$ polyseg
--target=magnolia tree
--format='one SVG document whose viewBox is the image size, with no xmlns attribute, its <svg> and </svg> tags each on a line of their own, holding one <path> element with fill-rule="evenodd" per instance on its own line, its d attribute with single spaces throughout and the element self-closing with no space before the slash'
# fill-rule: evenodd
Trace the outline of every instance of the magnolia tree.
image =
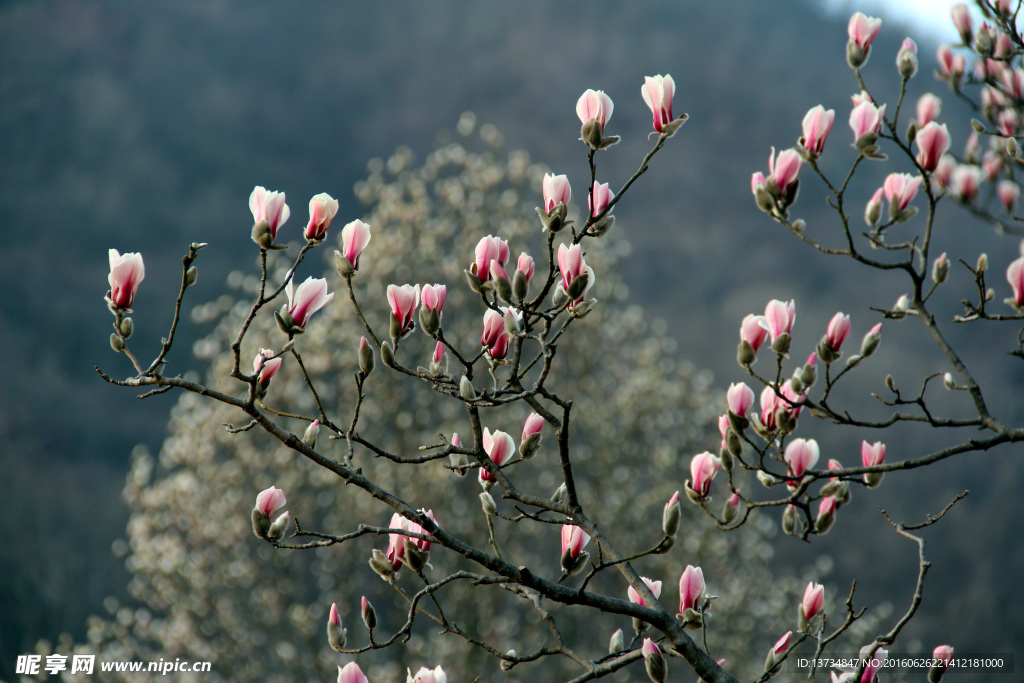
<svg viewBox="0 0 1024 683">
<path fill-rule="evenodd" d="M 395 162 L 396 183 L 360 187 L 393 211 L 384 222 L 354 220 L 341 229 L 331 279 L 304 276 L 308 256 L 327 241 L 339 204 L 325 193 L 312 198 L 302 243 L 290 257 L 284 242 L 290 210 L 283 193 L 256 188 L 249 199 L 260 266 L 255 276 L 232 276 L 250 301 L 229 306 L 220 324 L 234 327 L 206 382 L 163 373 L 203 243 L 188 248 L 171 327 L 152 361 L 143 364 L 133 350 L 131 308 L 144 272 L 141 255 L 110 252 L 111 346 L 129 360 L 136 375 L 107 382 L 155 393 L 183 390 L 179 416 L 194 427 L 161 455 L 177 496 L 199 485 L 223 498 L 193 501 L 237 532 L 240 459 L 222 467 L 210 453 L 218 446 L 238 453 L 271 442 L 279 475 L 247 492 L 262 563 L 290 565 L 312 550 L 323 578 L 331 557 L 358 555 L 361 568 L 313 587 L 282 580 L 263 586 L 246 553 L 225 549 L 233 589 L 279 615 L 286 600 L 295 631 L 253 643 L 300 667 L 303 655 L 325 658 L 325 645 L 339 652 L 338 681 L 366 681 L 363 665 L 433 629 L 445 642 L 492 657 L 509 676 L 537 677 L 537 663 L 571 681 L 591 680 L 643 665 L 652 681 L 667 681 L 669 668 L 688 667 L 705 681 L 767 680 L 782 672 L 793 652 L 862 652 L 842 668 L 809 672 L 841 681 L 873 681 L 886 666 L 887 652 L 920 607 L 928 565 L 917 529 L 936 522 L 955 501 L 939 501 L 924 520 L 891 520 L 895 532 L 917 543 L 920 560 L 915 590 L 891 625 L 867 622 L 856 591 L 829 596 L 816 576 L 793 595 L 786 585 L 754 580 L 751 566 L 711 568 L 725 553 L 701 546 L 719 529 L 765 558 L 760 521 L 775 518 L 784 532 L 807 540 L 843 526 L 840 511 L 854 492 L 879 486 L 885 474 L 1024 439 L 1024 428 L 1008 427 L 991 411 L 965 357 L 948 342 L 950 324 L 1024 319 L 1024 257 L 1003 265 L 1012 295 L 1003 305 L 986 282 L 987 255 L 964 261 L 977 290 L 952 293 L 966 310 L 951 322 L 932 315 L 954 259 L 932 253 L 933 228 L 942 199 L 998 223 L 996 201 L 1011 217 L 1016 203 L 1017 135 L 1024 92 L 1023 41 L 1014 29 L 1019 3 L 979 2 L 989 20 L 975 29 L 962 5 L 952 11 L 963 44 L 939 49 L 937 75 L 980 112 L 962 157 L 954 156 L 937 95 L 923 94 L 912 118 L 902 107 L 919 58 L 910 38 L 879 78 L 899 78 L 896 104 L 877 103 L 862 72 L 882 22 L 858 13 L 850 19 L 846 57 L 860 87 L 848 109 L 853 148 L 828 144 L 836 110 L 817 105 L 807 113 L 798 145 L 770 156 L 768 174 L 754 173 L 751 186 L 757 206 L 811 248 L 867 268 L 903 273 L 906 290 L 876 316 L 926 328 L 948 369 L 909 391 L 887 376 L 882 420 L 862 416 L 838 383 L 868 362 L 881 341 L 882 323 L 872 325 L 852 350 L 852 317 L 837 312 L 826 329 L 805 340 L 794 326 L 797 303 L 773 300 L 741 322 L 737 361 L 747 381 L 731 384 L 719 422 L 721 442 L 692 456 L 678 491 L 650 503 L 666 455 L 691 444 L 697 430 L 680 418 L 632 425 L 633 413 L 662 416 L 672 395 L 655 394 L 665 383 L 638 386 L 618 364 L 651 370 L 651 357 L 623 345 L 643 317 L 616 310 L 609 249 L 615 207 L 687 119 L 674 116 L 671 76 L 646 77 L 640 93 L 653 115 L 653 145 L 632 177 L 614 193 L 601 179 L 604 158 L 614 156 L 610 96 L 588 89 L 576 104 L 591 176 L 583 181 L 587 212 L 577 215 L 566 175 L 543 175 L 539 226 L 528 232 L 510 213 L 519 196 L 509 187 L 491 204 L 482 190 L 532 169 L 479 156 L 476 181 L 441 182 L 437 159 L 415 175 Z M 230 620 L 238 603 L 210 590 L 208 603 L 175 612 L 173 581 L 208 582 L 208 573 L 175 576 L 153 570 L 145 593 L 169 618 L 156 627 L 137 614 L 122 619 L 162 643 L 210 634 L 197 619 Z M 879 429 L 879 440 L 860 444 L 861 464 L 821 463 L 818 442 L 799 433 L 810 415 L 840 428 Z M 908 459 L 886 459 L 885 431 L 901 422 L 944 432 L 948 446 Z M 800 172 L 817 176 L 838 218 L 831 235 L 794 218 Z M 483 235 L 474 241 L 420 212 L 428 182 Z M 865 167 L 899 163 L 872 197 L 853 197 L 849 182 Z M 777 613 L 739 599 L 753 587 L 787 605 L 788 625 L 738 618 Z M 957 663 L 949 644 L 914 662 L 932 682 Z M 948 417 L 935 408 L 935 391 L 961 391 L 973 415 Z M 455 660 L 409 664 L 408 681 L 445 680 Z M 824 154 L 849 156 L 849 170 L 842 179 L 828 177 L 817 162 Z M 449 261 L 415 270 L 405 254 L 413 243 Z M 213 443 L 196 442 L 197 423 L 223 422 Z M 153 565 L 182 566 L 180 538 Z M 506 601 L 517 605 L 513 624 L 488 620 Z M 335 605 L 294 609 L 324 591 L 337 596 Z M 137 497 L 142 501 L 152 460 L 141 457 Z M 596 456 L 610 465 L 600 475 L 588 467 Z M 676 396 L 692 402 L 693 378 Z M 1009 350 L 1024 357 L 1023 332 Z M 743 644 L 744 654 L 727 653 L 729 641 Z M 745 669 L 754 647 L 760 666 Z M 322 636 L 307 627 L 319 615 Z M 136 520 L 153 532 L 152 516 Z"/>
</svg>

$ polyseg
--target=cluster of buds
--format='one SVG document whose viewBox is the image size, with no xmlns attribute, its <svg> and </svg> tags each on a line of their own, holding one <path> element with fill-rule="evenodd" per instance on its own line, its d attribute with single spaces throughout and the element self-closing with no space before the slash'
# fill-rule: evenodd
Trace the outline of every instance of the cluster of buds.
<svg viewBox="0 0 1024 683">
<path fill-rule="evenodd" d="M 272 521 L 272 517 L 276 511 L 285 505 L 286 499 L 283 490 L 271 487 L 258 494 L 255 506 L 252 511 L 252 527 L 255 535 L 259 538 L 273 542 L 279 542 L 284 536 L 290 522 L 290 514 L 286 511 Z"/>
<path fill-rule="evenodd" d="M 401 533 L 402 531 L 422 535 L 428 535 L 424 527 L 396 513 L 392 516 L 389 527 L 400 531 L 389 533 L 389 543 L 386 553 L 374 548 L 369 565 L 384 580 L 391 581 L 403 565 L 407 565 L 418 575 L 427 564 L 431 541 L 423 538 L 417 538 Z M 433 510 L 420 510 L 419 512 L 434 522 Z"/>
</svg>

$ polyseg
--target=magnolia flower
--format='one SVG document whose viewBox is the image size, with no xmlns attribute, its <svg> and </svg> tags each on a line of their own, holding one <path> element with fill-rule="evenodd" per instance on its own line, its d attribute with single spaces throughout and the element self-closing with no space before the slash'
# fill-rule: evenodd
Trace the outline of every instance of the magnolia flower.
<svg viewBox="0 0 1024 683">
<path fill-rule="evenodd" d="M 257 380 L 261 390 L 266 391 L 272 378 L 279 370 L 282 363 L 282 358 L 278 357 L 274 357 L 274 352 L 267 349 L 261 348 L 259 352 L 254 359 L 253 365 L 254 371 L 257 375 Z"/>
<path fill-rule="evenodd" d="M 711 483 L 721 466 L 721 460 L 706 450 L 705 452 L 695 455 L 691 461 L 691 478 L 690 487 L 698 497 L 703 498 L 707 496 L 709 492 Z"/>
<path fill-rule="evenodd" d="M 501 466 L 514 456 L 516 450 L 514 441 L 510 435 L 497 429 L 492 433 L 485 426 L 483 434 L 482 443 L 484 450 L 497 467 Z M 495 476 L 482 466 L 479 471 L 479 481 L 483 484 L 495 481 Z"/>
<path fill-rule="evenodd" d="M 532 277 L 535 271 L 535 264 L 534 259 L 524 252 L 519 257 L 517 263 L 517 271 L 522 272 L 526 280 L 529 281 Z"/>
<path fill-rule="evenodd" d="M 957 166 L 953 169 L 949 183 L 949 192 L 955 197 L 964 202 L 970 203 L 976 199 L 979 191 L 982 180 L 982 171 L 978 166 L 961 164 Z"/>
<path fill-rule="evenodd" d="M 951 9 L 951 18 L 956 29 L 960 35 L 964 45 L 971 45 L 973 35 L 971 17 L 966 3 L 956 3 Z"/>
<path fill-rule="evenodd" d="M 644 583 L 657 599 L 660 595 L 662 588 L 662 581 L 655 581 L 645 577 L 640 577 Z M 627 590 L 628 599 L 635 604 L 642 606 L 646 606 L 645 602 L 637 591 L 631 586 Z"/>
<path fill-rule="evenodd" d="M 115 249 L 110 249 L 108 253 L 110 270 L 108 277 L 110 288 L 106 295 L 106 299 L 112 306 L 122 309 L 129 309 L 133 302 L 140 283 L 144 279 L 145 271 L 142 257 L 140 253 L 126 253 L 122 255 Z"/>
<path fill-rule="evenodd" d="M 795 187 L 802 160 L 798 152 L 792 148 L 779 152 L 777 156 L 773 147 L 769 160 L 769 173 L 770 179 L 777 187 L 782 197 L 786 197 L 790 190 Z"/>
<path fill-rule="evenodd" d="M 398 335 L 391 335 L 396 338 L 405 334 L 413 328 L 413 315 L 420 302 L 420 286 L 407 284 L 400 286 L 391 284 L 387 286 L 386 295 L 397 327 Z"/>
<path fill-rule="evenodd" d="M 850 333 L 851 325 L 849 316 L 837 311 L 831 320 L 826 331 L 825 340 L 831 350 L 838 352 L 846 339 Z"/>
<path fill-rule="evenodd" d="M 346 268 L 343 263 L 339 271 L 344 278 L 358 270 L 360 256 L 367 246 L 371 238 L 370 226 L 358 219 L 344 226 L 341 233 L 343 245 L 341 253 L 336 251 L 336 264 L 339 256 L 349 262 Z M 343 267 L 345 272 L 341 271 Z"/>
<path fill-rule="evenodd" d="M 702 600 L 706 587 L 703 575 L 701 568 L 688 565 L 681 576 L 679 584 L 680 599 L 679 614 L 685 614 L 687 609 L 700 610 Z"/>
<path fill-rule="evenodd" d="M 661 133 L 667 124 L 673 120 L 672 109 L 672 104 L 675 87 L 674 81 L 670 75 L 645 76 L 645 83 L 641 90 L 642 98 L 653 114 L 653 126 L 655 131 Z"/>
<path fill-rule="evenodd" d="M 918 100 L 916 107 L 916 123 L 919 130 L 923 128 L 928 124 L 936 120 L 941 113 L 941 99 L 932 93 L 928 92 L 921 96 Z"/>
<path fill-rule="evenodd" d="M 749 409 L 753 404 L 754 400 L 754 392 L 743 382 L 731 384 L 727 392 L 727 401 L 730 411 L 734 414 L 740 417 L 745 417 Z"/>
<path fill-rule="evenodd" d="M 545 212 L 549 213 L 559 204 L 563 204 L 568 205 L 571 197 L 571 189 L 566 175 L 561 175 L 545 174 L 543 178 L 542 184 Z"/>
<path fill-rule="evenodd" d="M 876 37 L 881 27 L 882 20 L 877 18 L 867 16 L 860 12 L 856 12 L 850 19 L 848 25 L 848 34 L 850 41 L 854 43 L 861 49 L 866 52 Z"/>
<path fill-rule="evenodd" d="M 308 240 L 318 240 L 323 239 L 330 224 L 337 213 L 339 206 L 339 202 L 326 193 L 320 193 L 311 198 L 309 205 L 310 218 L 303 235 Z"/>
<path fill-rule="evenodd" d="M 964 55 L 960 54 L 954 55 L 949 45 L 943 44 L 937 49 L 937 61 L 939 65 L 939 75 L 948 78 L 959 78 L 963 75 L 966 65 L 966 59 Z"/>
<path fill-rule="evenodd" d="M 784 453 L 784 459 L 794 477 L 801 477 L 805 471 L 812 469 L 819 459 L 819 447 L 815 439 L 794 439 L 787 446 Z"/>
<path fill-rule="evenodd" d="M 328 293 L 326 279 L 316 279 L 309 277 L 295 290 L 294 285 L 294 278 L 289 279 L 285 289 L 288 301 L 287 310 L 293 324 L 299 328 L 304 329 L 312 315 L 330 302 L 334 298 L 334 293 Z"/>
<path fill-rule="evenodd" d="M 469 271 L 482 282 L 489 280 L 491 271 L 491 262 L 496 260 L 501 267 L 508 262 L 510 255 L 508 244 L 505 240 L 489 235 L 479 241 L 475 250 L 475 260 Z"/>
<path fill-rule="evenodd" d="M 446 285 L 435 284 L 433 285 L 423 285 L 421 289 L 421 297 L 422 305 L 425 309 L 436 312 L 440 315 L 443 306 L 446 298 Z"/>
<path fill-rule="evenodd" d="M 792 299 L 787 303 L 777 300 L 772 300 L 766 306 L 764 317 L 764 325 L 766 330 L 770 333 L 773 342 L 782 334 L 790 334 L 795 320 L 795 303 Z"/>
<path fill-rule="evenodd" d="M 263 186 L 256 186 L 249 197 L 249 206 L 255 223 L 265 220 L 267 222 L 272 242 L 276 237 L 278 230 L 290 218 L 290 210 L 285 201 L 285 192 L 267 191 Z"/>
<path fill-rule="evenodd" d="M 1020 186 L 1011 180 L 1005 179 L 999 182 L 997 186 L 997 193 L 999 200 L 1003 205 L 1008 213 L 1013 213 L 1017 202 L 1020 196 L 1021 190 Z"/>
<path fill-rule="evenodd" d="M 589 543 L 590 536 L 579 527 L 574 525 L 564 524 L 561 531 L 561 548 L 563 558 L 567 557 L 575 561 L 580 558 L 584 547 Z"/>
<path fill-rule="evenodd" d="M 272 487 L 264 490 L 258 494 L 255 506 L 255 510 L 266 516 L 271 516 L 275 512 L 286 504 L 286 499 L 283 490 Z"/>
<path fill-rule="evenodd" d="M 823 585 L 809 582 L 803 595 L 799 609 L 800 624 L 802 630 L 822 611 L 824 603 L 824 589 Z"/>
<path fill-rule="evenodd" d="M 369 683 L 367 678 L 355 662 L 351 662 L 343 668 L 339 666 L 339 674 L 337 683 Z"/>
<path fill-rule="evenodd" d="M 1012 303 L 1019 308 L 1024 307 L 1024 255 L 1012 262 L 1008 267 L 1006 273 L 1007 280 L 1013 291 Z"/>
<path fill-rule="evenodd" d="M 834 121 L 835 111 L 831 109 L 826 111 L 823 106 L 819 104 L 807 112 L 802 122 L 803 137 L 799 141 L 800 145 L 813 157 L 820 156 Z"/>
<path fill-rule="evenodd" d="M 903 79 L 908 79 L 912 77 L 916 74 L 918 68 L 917 45 L 912 39 L 908 37 L 903 42 L 900 49 L 897 54 L 896 61 L 898 72 Z"/>
<path fill-rule="evenodd" d="M 386 555 L 391 562 L 394 570 L 398 571 L 407 560 L 406 543 L 423 553 L 429 552 L 431 545 L 431 541 L 409 536 L 396 532 L 390 532 L 389 537 L 389 543 Z M 390 520 L 389 527 L 423 535 L 427 533 L 422 526 L 395 513 Z M 433 522 L 434 518 L 432 510 L 419 510 Z"/>
<path fill-rule="evenodd" d="M 869 100 L 856 105 L 850 113 L 849 124 L 854 135 L 854 147 L 860 148 L 869 144 L 874 144 L 875 139 L 879 133 L 884 119 L 885 105 L 878 107 Z"/>
<path fill-rule="evenodd" d="M 421 667 L 414 676 L 408 669 L 407 683 L 447 683 L 447 675 L 439 664 L 435 669 L 432 670 L 425 667 Z"/>
<path fill-rule="evenodd" d="M 507 354 L 511 344 L 511 336 L 505 328 L 504 318 L 502 314 L 492 309 L 488 309 L 484 314 L 483 323 L 483 332 L 481 336 L 481 345 L 487 349 L 488 356 L 495 360 L 503 360 Z"/>
<path fill-rule="evenodd" d="M 603 128 L 612 115 L 613 107 L 613 101 L 602 91 L 595 91 L 588 88 L 578 100 L 576 107 L 577 114 L 582 123 L 586 124 L 590 120 L 595 120 Z"/>
<path fill-rule="evenodd" d="M 907 210 L 909 204 L 916 195 L 923 180 L 921 176 L 912 176 L 900 173 L 891 173 L 887 177 L 883 185 L 884 194 L 890 206 L 890 217 L 896 220 L 901 220 L 903 212 Z"/>
<path fill-rule="evenodd" d="M 544 418 L 535 412 L 531 412 L 525 421 L 521 438 L 521 442 L 525 442 L 531 436 L 540 434 L 544 425 Z"/>
<path fill-rule="evenodd" d="M 591 216 L 597 216 L 601 214 L 614 198 L 614 193 L 610 191 L 608 183 L 601 184 L 596 181 L 593 183 L 592 196 L 588 194 L 588 204 Z"/>
<path fill-rule="evenodd" d="M 943 154 L 948 150 L 950 143 L 950 137 L 946 125 L 931 121 L 922 126 L 916 136 L 914 141 L 918 148 L 917 162 L 927 171 L 935 171 Z"/>
<path fill-rule="evenodd" d="M 744 318 L 741 324 L 740 333 L 741 342 L 747 342 L 756 354 L 759 349 L 767 337 L 768 333 L 767 321 L 764 317 L 752 314 L 748 314 Z"/>
</svg>

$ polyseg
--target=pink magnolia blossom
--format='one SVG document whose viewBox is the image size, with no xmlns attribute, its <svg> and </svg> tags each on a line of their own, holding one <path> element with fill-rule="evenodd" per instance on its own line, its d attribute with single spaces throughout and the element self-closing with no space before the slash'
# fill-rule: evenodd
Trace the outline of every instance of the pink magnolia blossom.
<svg viewBox="0 0 1024 683">
<path fill-rule="evenodd" d="M 435 669 L 432 670 L 425 667 L 421 667 L 414 676 L 409 669 L 407 676 L 407 683 L 447 683 L 447 675 L 439 664 Z"/>
<path fill-rule="evenodd" d="M 865 467 L 877 465 L 883 463 L 886 449 L 885 444 L 878 442 L 869 445 L 866 441 L 862 441 L 862 463 Z"/>
<path fill-rule="evenodd" d="M 447 348 L 442 341 L 438 341 L 435 346 L 435 349 L 432 355 L 432 362 L 436 364 L 441 364 L 443 361 L 447 353 Z"/>
<path fill-rule="evenodd" d="M 837 508 L 837 498 L 834 496 L 826 496 L 820 500 L 818 510 L 817 518 L 819 519 L 824 518 L 830 515 L 834 516 Z"/>
<path fill-rule="evenodd" d="M 430 311 L 434 311 L 440 314 L 446 298 L 446 285 L 435 284 L 433 285 L 423 285 L 421 289 L 421 299 L 423 307 Z"/>
<path fill-rule="evenodd" d="M 256 186 L 249 197 L 249 206 L 255 223 L 266 220 L 269 226 L 271 237 L 275 239 L 279 228 L 290 218 L 290 210 L 285 201 L 285 192 L 267 191 L 263 186 Z"/>
<path fill-rule="evenodd" d="M 731 412 L 740 417 L 745 417 L 750 408 L 753 404 L 755 397 L 753 391 L 743 382 L 731 384 L 727 392 L 727 403 Z"/>
<path fill-rule="evenodd" d="M 853 132 L 855 141 L 854 146 L 866 135 L 878 135 L 884 120 L 885 104 L 878 108 L 869 100 L 856 105 L 850 113 L 849 124 Z"/>
<path fill-rule="evenodd" d="M 535 271 L 535 263 L 533 258 L 524 252 L 519 257 L 517 263 L 517 270 L 523 273 L 527 282 L 531 279 Z"/>
<path fill-rule="evenodd" d="M 751 314 L 747 314 L 741 323 L 740 334 L 741 341 L 746 341 L 751 347 L 756 354 L 768 335 L 768 329 L 766 319 L 762 316 Z"/>
<path fill-rule="evenodd" d="M 541 433 L 545 422 L 543 417 L 535 412 L 531 412 L 524 424 L 521 441 L 525 441 L 532 435 Z"/>
<path fill-rule="evenodd" d="M 797 150 L 791 148 L 780 152 L 776 156 L 774 146 L 769 159 L 769 176 L 778 188 L 781 195 L 785 197 L 797 182 L 797 177 L 803 160 Z"/>
<path fill-rule="evenodd" d="M 727 449 L 727 435 L 731 427 L 731 423 L 727 413 L 719 416 L 718 421 L 718 425 L 721 437 L 721 442 L 720 446 L 723 450 Z"/>
<path fill-rule="evenodd" d="M 916 74 L 918 68 L 917 45 L 911 38 L 907 37 L 904 40 L 897 54 L 896 61 L 897 68 L 901 78 L 908 79 L 912 77 Z"/>
<path fill-rule="evenodd" d="M 992 181 L 996 179 L 1003 167 L 1003 161 L 1002 156 L 991 149 L 984 154 L 981 165 L 984 178 L 988 181 Z"/>
<path fill-rule="evenodd" d="M 511 337 L 505 328 L 503 314 L 489 308 L 484 314 L 483 323 L 483 332 L 481 336 L 481 345 L 487 348 L 487 353 L 493 360 L 503 360 L 507 354 L 511 344 Z"/>
<path fill-rule="evenodd" d="M 510 459 L 515 453 L 515 445 L 511 436 L 505 432 L 496 430 L 492 433 L 485 426 L 483 434 L 482 443 L 484 450 L 496 466 L 500 467 Z M 494 477 L 486 468 L 482 467 L 479 470 L 479 479 L 481 483 L 496 481 Z"/>
<path fill-rule="evenodd" d="M 871 227 L 876 227 L 881 217 L 881 211 L 884 188 L 880 187 L 876 191 L 866 205 L 864 216 L 866 224 Z"/>
<path fill-rule="evenodd" d="M 867 16 L 860 12 L 857 12 L 851 16 L 848 25 L 848 33 L 849 39 L 859 47 L 863 51 L 867 52 L 878 33 L 881 26 L 882 20 L 877 18 Z"/>
<path fill-rule="evenodd" d="M 721 460 L 706 450 L 705 452 L 695 455 L 691 461 L 691 475 L 692 479 L 691 488 L 698 496 L 702 498 L 707 496 L 709 492 L 711 483 L 721 466 Z"/>
<path fill-rule="evenodd" d="M 776 643 L 772 648 L 773 655 L 780 656 L 788 650 L 790 645 L 792 635 L 792 631 L 787 631 Z"/>
<path fill-rule="evenodd" d="M 368 679 L 355 662 L 350 662 L 343 668 L 339 666 L 339 674 L 337 683 L 369 683 Z"/>
<path fill-rule="evenodd" d="M 1000 134 L 1005 137 L 1010 137 L 1015 136 L 1020 124 L 1020 118 L 1017 112 L 1012 109 L 1005 109 L 999 113 L 997 120 L 997 129 Z"/>
<path fill-rule="evenodd" d="M 778 410 L 782 404 L 775 390 L 772 386 L 766 386 L 760 397 L 761 416 L 760 418 L 763 425 L 768 431 L 774 431 L 777 427 L 777 421 L 776 417 Z"/>
<path fill-rule="evenodd" d="M 490 265 L 492 261 L 496 261 L 502 266 L 508 262 L 510 255 L 508 244 L 505 240 L 489 235 L 479 241 L 475 250 L 475 261 L 471 268 L 471 272 L 482 281 L 487 281 L 490 277 Z"/>
<path fill-rule="evenodd" d="M 323 239 L 330 224 L 336 215 L 339 207 L 338 200 L 325 193 L 320 193 L 311 198 L 309 205 L 310 218 L 303 235 L 308 240 L 318 240 Z"/>
<path fill-rule="evenodd" d="M 823 585 L 809 582 L 805 590 L 799 609 L 802 616 L 806 621 L 811 621 L 822 609 L 824 605 L 824 589 Z"/>
<path fill-rule="evenodd" d="M 335 293 L 328 293 L 326 279 L 316 279 L 308 277 L 296 290 L 294 286 L 294 278 L 290 279 L 286 286 L 286 293 L 288 301 L 288 312 L 293 323 L 300 328 L 305 328 L 311 316 L 332 301 Z"/>
<path fill-rule="evenodd" d="M 566 175 L 545 174 L 543 178 L 542 185 L 545 212 L 550 213 L 555 206 L 559 204 L 563 204 L 568 205 L 571 197 L 571 189 Z"/>
<path fill-rule="evenodd" d="M 874 102 L 870 95 L 866 91 L 862 90 L 861 91 L 851 96 L 851 101 L 852 107 L 856 107 L 865 102 L 871 103 L 873 104 Z"/>
<path fill-rule="evenodd" d="M 592 195 L 588 195 L 588 204 L 591 216 L 597 216 L 601 214 L 614 198 L 614 194 L 609 188 L 608 183 L 600 184 L 595 179 L 592 190 Z"/>
<path fill-rule="evenodd" d="M 888 659 L 888 651 L 878 646 L 868 645 L 861 649 L 859 654 L 860 658 L 867 662 L 860 679 L 860 683 L 875 683 L 878 681 L 877 672 L 883 669 L 885 661 Z"/>
<path fill-rule="evenodd" d="M 686 609 L 691 609 L 699 611 L 706 586 L 701 568 L 688 565 L 681 576 L 679 586 L 680 599 L 679 614 L 685 614 Z"/>
<path fill-rule="evenodd" d="M 943 44 L 938 48 L 937 55 L 937 61 L 939 65 L 939 74 L 944 77 L 949 78 L 949 77 L 958 78 L 962 77 L 966 67 L 966 59 L 964 55 L 960 54 L 954 54 L 949 45 Z"/>
<path fill-rule="evenodd" d="M 784 453 L 784 459 L 794 477 L 800 478 L 806 470 L 812 469 L 819 459 L 819 447 L 815 439 L 794 439 L 787 446 Z"/>
<path fill-rule="evenodd" d="M 367 246 L 371 238 L 370 226 L 358 219 L 344 226 L 341 234 L 343 244 L 341 254 L 350 264 L 352 271 L 358 271 L 360 256 Z"/>
<path fill-rule="evenodd" d="M 997 193 L 999 200 L 1003 205 L 1008 213 L 1013 213 L 1021 193 L 1021 189 L 1019 185 L 1011 180 L 1005 179 L 999 182 L 997 186 Z"/>
<path fill-rule="evenodd" d="M 644 638 L 641 649 L 642 654 L 645 659 L 662 653 L 657 645 L 651 638 Z"/>
<path fill-rule="evenodd" d="M 387 558 L 391 561 L 395 572 L 400 569 L 405 559 L 405 544 L 407 540 L 424 553 L 429 552 L 431 545 L 431 541 L 413 537 L 392 531 L 389 535 L 389 544 L 386 552 Z M 422 526 L 395 513 L 390 520 L 389 528 L 398 529 L 413 533 L 426 535 L 427 533 Z M 433 521 L 434 517 L 432 510 L 419 510 Z"/>
<path fill-rule="evenodd" d="M 922 176 L 912 176 L 900 173 L 890 173 L 883 184 L 884 195 L 890 204 L 890 215 L 895 217 L 905 210 L 916 195 L 923 180 Z"/>
<path fill-rule="evenodd" d="M 938 164 L 932 176 L 935 183 L 939 188 L 944 189 L 950 185 L 953 173 L 957 165 L 955 158 L 949 154 L 944 154 L 940 159 Z"/>
<path fill-rule="evenodd" d="M 771 336 L 773 342 L 782 334 L 790 334 L 795 320 L 795 303 L 792 299 L 787 303 L 777 300 L 771 300 L 766 307 L 764 317 L 764 323 Z"/>
<path fill-rule="evenodd" d="M 954 25 L 965 45 L 971 45 L 973 34 L 971 17 L 966 3 L 956 3 L 951 9 L 951 17 Z"/>
<path fill-rule="evenodd" d="M 602 91 L 595 91 L 588 88 L 578 100 L 576 107 L 576 113 L 583 124 L 592 119 L 596 120 L 602 128 L 606 125 L 612 114 L 613 110 L 613 101 Z"/>
<path fill-rule="evenodd" d="M 565 556 L 567 552 L 571 558 L 575 560 L 579 558 L 584 548 L 590 541 L 590 536 L 578 526 L 563 524 L 561 531 L 561 543 L 562 555 Z"/>
<path fill-rule="evenodd" d="M 979 192 L 982 180 L 982 171 L 978 166 L 972 165 L 960 164 L 953 169 L 949 184 L 949 193 L 963 202 L 969 203 L 975 200 Z"/>
<path fill-rule="evenodd" d="M 851 331 L 851 325 L 849 316 L 837 311 L 831 320 L 826 331 L 825 340 L 829 347 L 834 351 L 838 352 Z"/>
<path fill-rule="evenodd" d="M 938 165 L 940 159 L 950 146 L 950 137 L 946 125 L 931 121 L 919 130 L 914 141 L 919 149 L 917 159 L 919 164 L 927 171 L 934 171 Z"/>
<path fill-rule="evenodd" d="M 283 491 L 272 486 L 259 493 L 256 500 L 255 509 L 264 515 L 271 516 L 274 512 L 282 507 L 286 504 L 286 499 Z"/>
<path fill-rule="evenodd" d="M 819 104 L 808 111 L 802 121 L 803 136 L 800 140 L 801 146 L 810 154 L 815 157 L 820 156 L 834 121 L 835 113 L 834 109 L 825 110 L 823 106 Z"/>
<path fill-rule="evenodd" d="M 1010 263 L 1006 272 L 1006 277 L 1013 291 L 1012 303 L 1019 308 L 1024 307 L 1024 255 Z"/>
<path fill-rule="evenodd" d="M 278 357 L 274 357 L 274 352 L 267 349 L 261 348 L 259 352 L 254 359 L 253 365 L 254 373 L 257 373 L 257 380 L 262 390 L 266 391 L 272 378 L 279 370 L 282 363 L 282 358 Z"/>
<path fill-rule="evenodd" d="M 413 328 L 413 316 L 420 302 L 420 285 L 407 285 L 399 286 L 392 284 L 387 286 L 386 294 L 392 313 L 397 320 L 402 334 Z"/>
<path fill-rule="evenodd" d="M 670 75 L 645 76 L 645 83 L 641 90 L 642 98 L 653 114 L 653 126 L 655 131 L 661 133 L 667 123 L 673 121 L 672 105 L 675 86 L 674 81 Z"/>
<path fill-rule="evenodd" d="M 950 645 L 940 645 L 935 647 L 932 654 L 932 658 L 943 663 L 943 668 L 948 668 L 954 657 L 954 648 Z"/>
<path fill-rule="evenodd" d="M 921 96 L 918 100 L 916 107 L 916 122 L 919 130 L 938 118 L 941 113 L 942 104 L 941 99 L 934 94 L 929 92 Z"/>
<path fill-rule="evenodd" d="M 106 295 L 106 299 L 114 306 L 121 309 L 130 309 L 139 286 L 144 278 L 145 272 L 143 260 L 140 253 L 126 253 L 122 255 L 115 249 L 109 249 L 108 254 L 110 270 L 108 277 L 109 290 Z"/>
<path fill-rule="evenodd" d="M 645 577 L 641 577 L 642 580 L 654 595 L 656 598 L 660 597 L 663 581 L 655 581 Z M 630 585 L 627 592 L 629 600 L 635 604 L 642 606 L 647 606 L 638 592 Z"/>
<path fill-rule="evenodd" d="M 573 283 L 583 272 L 587 272 L 590 280 L 588 284 L 592 284 L 593 272 L 585 263 L 582 253 L 582 248 L 578 243 L 568 247 L 560 243 L 557 255 L 558 266 L 561 274 L 561 281 L 563 289 L 568 292 Z"/>
</svg>

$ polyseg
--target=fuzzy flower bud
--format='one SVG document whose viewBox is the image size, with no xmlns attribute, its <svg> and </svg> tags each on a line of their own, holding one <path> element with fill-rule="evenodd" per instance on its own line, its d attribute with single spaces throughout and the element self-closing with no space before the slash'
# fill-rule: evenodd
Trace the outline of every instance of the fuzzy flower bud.
<svg viewBox="0 0 1024 683">
<path fill-rule="evenodd" d="M 332 603 L 330 610 L 327 626 L 328 642 L 332 649 L 340 652 L 344 650 L 346 639 L 347 629 L 342 628 L 341 622 L 336 603 Z"/>
<path fill-rule="evenodd" d="M 900 49 L 897 54 L 896 61 L 897 69 L 900 76 L 903 80 L 908 80 L 916 74 L 918 67 L 917 47 L 915 42 L 908 37 L 903 42 Z"/>
</svg>

